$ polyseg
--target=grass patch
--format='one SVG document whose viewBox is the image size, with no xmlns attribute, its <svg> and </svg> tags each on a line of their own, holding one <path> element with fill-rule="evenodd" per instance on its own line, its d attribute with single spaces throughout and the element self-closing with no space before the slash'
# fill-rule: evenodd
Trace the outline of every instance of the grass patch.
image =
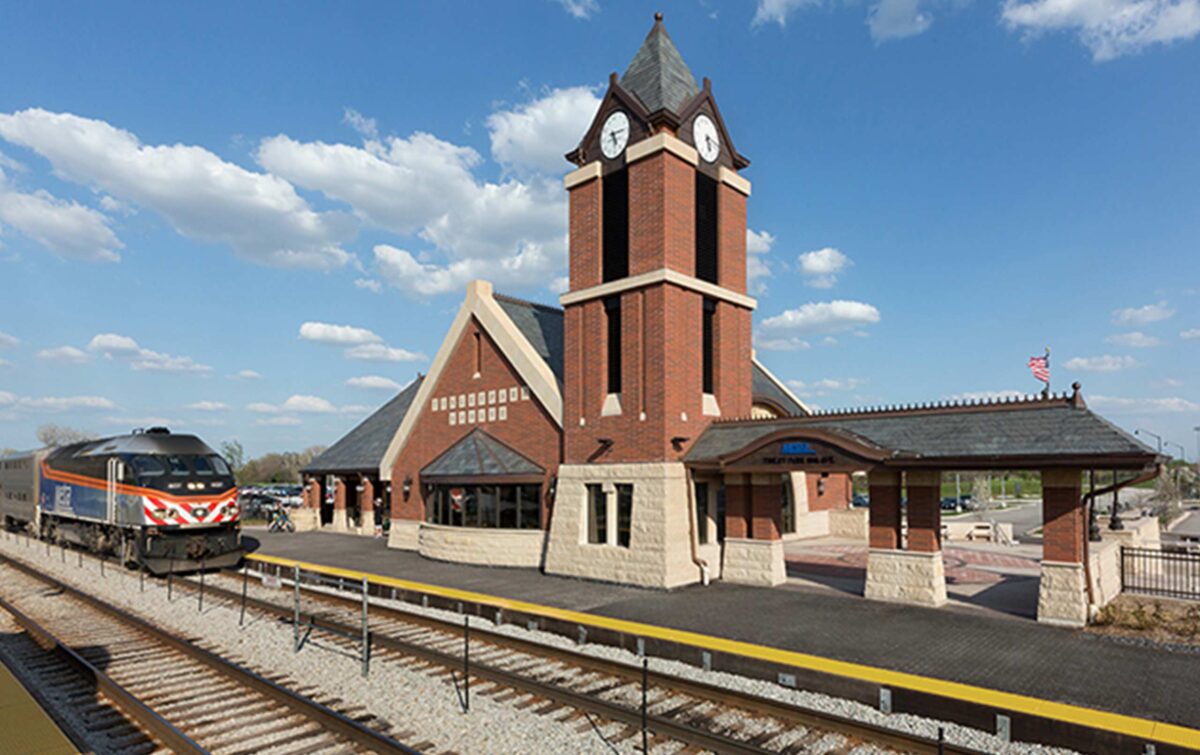
<svg viewBox="0 0 1200 755">
<path fill-rule="evenodd" d="M 1121 595 L 1100 610 L 1092 627 L 1097 632 L 1128 636 L 1138 636 L 1161 642 L 1200 645 L 1200 604 L 1194 602 L 1156 599 L 1142 596 Z"/>
</svg>

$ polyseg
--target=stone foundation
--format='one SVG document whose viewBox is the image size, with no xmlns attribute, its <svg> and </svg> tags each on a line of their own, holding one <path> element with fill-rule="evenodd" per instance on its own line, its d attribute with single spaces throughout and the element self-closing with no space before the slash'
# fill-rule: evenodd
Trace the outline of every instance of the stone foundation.
<svg viewBox="0 0 1200 755">
<path fill-rule="evenodd" d="M 348 532 L 349 530 L 347 511 L 344 509 L 338 509 L 334 508 L 331 528 L 337 532 Z"/>
<path fill-rule="evenodd" d="M 1088 602 L 1084 568 L 1082 564 L 1043 561 L 1041 567 L 1037 621 L 1041 623 L 1078 628 L 1086 625 L 1088 618 Z"/>
<path fill-rule="evenodd" d="M 700 582 L 700 569 L 692 560 L 688 486 L 685 466 L 680 463 L 625 464 L 564 464 L 559 467 L 555 506 L 546 548 L 545 573 L 659 588 L 669 588 Z M 633 484 L 633 502 L 629 547 L 616 546 L 614 538 L 607 544 L 589 544 L 587 528 L 588 484 L 602 484 L 608 488 L 619 483 Z M 615 531 L 616 518 L 614 513 L 608 520 L 609 531 Z"/>
<path fill-rule="evenodd" d="M 941 606 L 947 602 L 944 565 L 941 552 L 924 552 L 878 549 L 871 549 L 869 553 L 864 596 L 870 599 L 929 606 Z"/>
<path fill-rule="evenodd" d="M 310 508 L 298 508 L 290 511 L 289 516 L 295 526 L 297 532 L 316 530 L 320 528 L 319 510 Z"/>
<path fill-rule="evenodd" d="M 722 580 L 730 583 L 760 586 L 774 586 L 783 584 L 786 580 L 783 540 L 725 539 L 721 573 Z"/>
<path fill-rule="evenodd" d="M 447 561 L 492 566 L 523 567 L 541 567 L 546 532 L 542 530 L 492 529 L 446 526 L 422 523 L 418 532 L 418 552 L 425 557 Z"/>
<path fill-rule="evenodd" d="M 419 532 L 422 522 L 413 520 L 391 519 L 388 541 L 388 547 L 401 550 L 417 551 L 419 547 Z"/>
</svg>

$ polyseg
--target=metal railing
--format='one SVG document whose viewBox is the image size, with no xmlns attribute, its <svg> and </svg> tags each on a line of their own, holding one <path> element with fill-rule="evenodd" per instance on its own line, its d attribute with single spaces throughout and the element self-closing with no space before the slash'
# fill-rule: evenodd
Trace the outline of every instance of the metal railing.
<svg viewBox="0 0 1200 755">
<path fill-rule="evenodd" d="M 1200 553 L 1122 546 L 1121 551 L 1121 570 L 1122 588 L 1124 592 L 1200 601 Z"/>
</svg>

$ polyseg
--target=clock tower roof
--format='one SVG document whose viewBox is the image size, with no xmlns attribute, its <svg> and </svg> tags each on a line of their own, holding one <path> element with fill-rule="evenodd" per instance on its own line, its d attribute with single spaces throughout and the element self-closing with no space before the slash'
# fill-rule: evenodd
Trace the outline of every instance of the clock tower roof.
<svg viewBox="0 0 1200 755">
<path fill-rule="evenodd" d="M 695 78 L 668 34 L 663 23 L 661 13 L 655 13 L 655 23 L 620 80 L 621 87 L 637 96 L 650 113 L 664 109 L 677 113 L 680 107 L 697 95 L 700 91 Z"/>
</svg>

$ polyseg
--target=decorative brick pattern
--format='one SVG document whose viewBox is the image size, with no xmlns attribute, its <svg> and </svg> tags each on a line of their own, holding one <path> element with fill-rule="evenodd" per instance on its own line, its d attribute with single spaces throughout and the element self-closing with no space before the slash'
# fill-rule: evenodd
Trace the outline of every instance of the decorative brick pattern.
<svg viewBox="0 0 1200 755">
<path fill-rule="evenodd" d="M 941 527 L 940 486 L 932 485 L 919 485 L 910 483 L 907 487 L 908 548 L 913 551 L 928 552 L 936 552 L 941 550 Z"/>
<path fill-rule="evenodd" d="M 1070 476 L 1056 475 L 1052 479 L 1048 473 L 1043 473 L 1043 556 L 1046 561 L 1065 563 L 1082 563 L 1084 543 L 1086 535 L 1086 517 L 1081 498 L 1081 485 L 1079 475 Z"/>
<path fill-rule="evenodd" d="M 872 472 L 869 477 L 870 521 L 870 546 L 874 549 L 899 549 L 901 540 L 900 497 L 899 474 L 894 472 Z"/>
</svg>

